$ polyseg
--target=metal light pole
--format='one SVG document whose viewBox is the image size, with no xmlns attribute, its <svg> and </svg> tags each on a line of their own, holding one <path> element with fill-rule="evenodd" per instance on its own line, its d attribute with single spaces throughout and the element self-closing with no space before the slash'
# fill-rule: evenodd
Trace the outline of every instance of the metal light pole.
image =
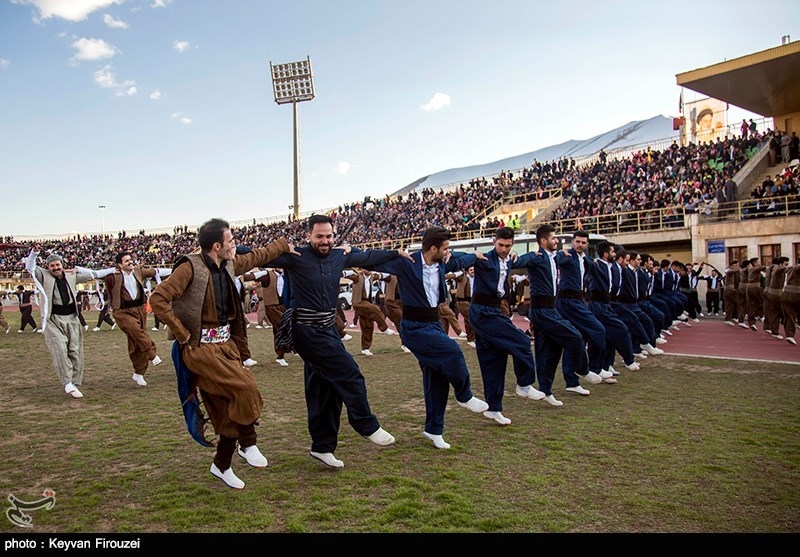
<svg viewBox="0 0 800 557">
<path fill-rule="evenodd" d="M 101 236 L 104 235 L 104 211 L 107 207 L 104 205 L 99 205 L 98 207 L 100 211 L 101 221 Z"/>
<path fill-rule="evenodd" d="M 298 102 L 313 100 L 315 96 L 310 56 L 304 61 L 273 65 L 270 60 L 270 66 L 275 102 L 279 104 L 293 103 L 293 122 L 294 132 L 293 137 L 294 159 L 294 198 L 293 211 L 294 219 L 298 221 L 300 214 L 299 183 L 299 150 L 298 127 L 299 117 Z"/>
</svg>

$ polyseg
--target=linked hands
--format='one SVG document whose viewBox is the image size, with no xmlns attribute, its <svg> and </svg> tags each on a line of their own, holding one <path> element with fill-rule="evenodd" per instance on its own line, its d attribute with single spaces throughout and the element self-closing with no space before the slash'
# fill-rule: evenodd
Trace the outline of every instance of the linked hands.
<svg viewBox="0 0 800 557">
<path fill-rule="evenodd" d="M 413 262 L 413 258 L 412 257 L 406 250 L 398 249 L 396 250 L 399 256 Z"/>
</svg>

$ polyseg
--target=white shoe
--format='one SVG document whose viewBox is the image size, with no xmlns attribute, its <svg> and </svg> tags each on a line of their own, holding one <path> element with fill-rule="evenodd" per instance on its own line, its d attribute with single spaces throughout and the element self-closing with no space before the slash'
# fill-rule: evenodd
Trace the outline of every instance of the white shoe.
<svg viewBox="0 0 800 557">
<path fill-rule="evenodd" d="M 35 333 L 39 333 L 41 334 L 43 333 L 43 329 L 41 328 L 39 328 L 34 331 Z"/>
<path fill-rule="evenodd" d="M 154 326 L 154 327 L 151 328 L 151 331 L 158 331 L 159 329 L 159 328 Z"/>
<path fill-rule="evenodd" d="M 463 331 L 462 332 L 458 334 L 459 338 L 465 338 L 467 337 L 467 333 Z"/>
<path fill-rule="evenodd" d="M 378 445 L 383 446 L 387 446 L 395 443 L 395 437 L 390 434 L 382 428 L 380 427 L 374 433 L 365 437 L 369 440 Z"/>
<path fill-rule="evenodd" d="M 631 365 L 625 364 L 625 366 L 628 370 L 632 371 L 636 371 L 640 370 L 640 366 L 639 363 L 634 361 Z"/>
<path fill-rule="evenodd" d="M 697 318 L 692 319 L 693 322 L 699 323 L 700 320 Z"/>
<path fill-rule="evenodd" d="M 474 396 L 466 402 L 457 401 L 459 405 L 470 410 L 471 411 L 477 413 L 487 411 L 489 407 L 487 403 Z"/>
<path fill-rule="evenodd" d="M 334 457 L 333 453 L 321 453 L 310 451 L 310 456 L 322 462 L 327 466 L 331 468 L 343 468 L 344 466 L 343 461 L 339 460 Z"/>
<path fill-rule="evenodd" d="M 697 315 L 700 317 L 704 317 L 704 312 L 703 314 L 702 312 Z"/>
<path fill-rule="evenodd" d="M 268 461 L 259 450 L 255 444 L 246 448 L 239 448 L 238 455 L 246 460 L 249 465 L 258 468 L 262 468 L 268 466 Z"/>
<path fill-rule="evenodd" d="M 68 383 L 65 387 L 65 392 L 70 395 L 74 398 L 81 398 L 84 396 L 83 395 L 73 383 Z"/>
<path fill-rule="evenodd" d="M 602 378 L 599 374 L 589 371 L 587 375 L 583 377 L 585 380 L 591 384 L 598 384 L 602 382 Z"/>
<path fill-rule="evenodd" d="M 613 373 L 611 371 L 607 370 L 603 370 L 597 375 L 599 375 L 601 379 L 608 379 L 613 377 Z"/>
<path fill-rule="evenodd" d="M 352 339 L 353 337 L 349 334 L 346 333 L 342 338 L 343 341 L 348 341 Z"/>
<path fill-rule="evenodd" d="M 256 325 L 256 327 L 254 328 L 259 329 L 263 329 L 263 326 L 261 325 Z"/>
<path fill-rule="evenodd" d="M 566 391 L 574 393 L 585 396 L 589 396 L 590 395 L 590 391 L 586 389 L 579 385 L 580 386 L 572 387 L 568 387 L 567 386 Z"/>
<path fill-rule="evenodd" d="M 258 363 L 254 360 L 252 358 L 248 358 L 242 362 L 243 366 L 248 367 L 250 367 Z"/>
<path fill-rule="evenodd" d="M 563 402 L 557 400 L 552 394 L 547 396 L 546 395 L 545 399 L 548 403 L 554 406 L 559 407 L 563 406 Z"/>
<path fill-rule="evenodd" d="M 516 385 L 516 394 L 524 398 L 528 398 L 534 400 L 542 400 L 546 395 L 542 392 L 535 388 L 531 385 L 527 386 L 522 386 Z"/>
<path fill-rule="evenodd" d="M 612 377 L 610 378 L 605 378 L 601 381 L 603 381 L 603 383 L 611 384 L 615 384 L 619 381 L 616 378 Z"/>
<path fill-rule="evenodd" d="M 790 344 L 797 345 L 797 341 L 792 337 L 787 337 L 786 339 Z"/>
<path fill-rule="evenodd" d="M 94 331 L 92 332 L 96 332 L 100 330 L 100 327 L 94 327 L 92 330 Z"/>
<path fill-rule="evenodd" d="M 362 354 L 366 356 L 373 356 L 374 354 L 369 349 L 365 349 L 361 351 Z"/>
<path fill-rule="evenodd" d="M 276 359 L 276 363 L 283 367 L 287 367 L 289 365 L 284 358 L 278 358 L 280 359 Z"/>
<path fill-rule="evenodd" d="M 88 331 L 88 327 L 89 329 L 88 325 L 84 325 L 83 328 L 84 326 L 84 331 Z"/>
<path fill-rule="evenodd" d="M 444 441 L 442 435 L 435 435 L 424 431 L 423 433 L 427 438 L 431 440 L 436 448 L 443 449 L 448 449 L 452 446 L 450 444 Z"/>
<path fill-rule="evenodd" d="M 785 338 L 782 335 L 778 334 L 774 334 L 772 335 L 775 339 L 779 340 L 783 340 Z"/>
<path fill-rule="evenodd" d="M 167 325 L 165 324 L 162 325 L 162 330 L 167 330 Z M 248 326 L 249 328 L 249 325 Z"/>
<path fill-rule="evenodd" d="M 503 415 L 501 412 L 497 411 L 498 412 L 490 411 L 486 411 L 482 413 L 486 418 L 492 419 L 501 425 L 507 425 L 511 424 L 511 420 Z"/>
<path fill-rule="evenodd" d="M 741 322 L 740 321 L 739 326 L 743 328 L 748 329 L 749 327 L 746 322 Z"/>
<path fill-rule="evenodd" d="M 390 336 L 393 335 L 397 335 L 398 333 L 392 329 L 388 327 L 384 333 L 385 334 Z"/>
<path fill-rule="evenodd" d="M 673 336 L 673 333 L 669 330 L 662 330 L 661 332 L 666 335 L 669 336 Z"/>
<path fill-rule="evenodd" d="M 736 326 L 736 322 L 735 324 L 734 322 L 729 320 L 725 320 L 724 323 L 730 326 Z"/>
<path fill-rule="evenodd" d="M 477 347 L 476 346 L 476 343 L 473 341 L 469 341 L 468 340 L 467 345 L 473 348 Z"/>
<path fill-rule="evenodd" d="M 157 355 L 151 361 L 151 363 L 154 365 L 152 366 L 157 366 L 162 363 L 162 359 Z"/>
<path fill-rule="evenodd" d="M 646 344 L 640 345 L 640 347 L 646 354 L 651 355 L 658 355 L 663 354 L 663 350 L 653 347 L 650 343 Z"/>
<path fill-rule="evenodd" d="M 141 374 L 134 373 L 132 376 L 132 380 L 136 382 L 139 386 L 145 386 L 148 384 L 147 383 L 144 378 Z"/>
<path fill-rule="evenodd" d="M 638 352 L 640 353 L 634 353 L 634 357 L 637 358 L 644 360 L 648 358 L 647 354 L 643 352 Z"/>
<path fill-rule="evenodd" d="M 351 328 L 355 328 L 358 326 L 355 324 L 351 324 L 347 327 Z"/>
<path fill-rule="evenodd" d="M 666 344 L 668 341 L 665 339 L 659 336 L 660 337 L 656 338 L 656 344 Z"/>
<path fill-rule="evenodd" d="M 608 371 L 609 371 L 613 374 L 611 375 L 617 376 L 621 374 L 616 370 L 614 369 L 613 365 L 610 365 Z"/>
<path fill-rule="evenodd" d="M 233 473 L 232 468 L 228 468 L 225 472 L 220 471 L 216 465 L 212 463 L 210 470 L 211 474 L 220 479 L 231 488 L 239 490 L 244 488 L 245 483 L 241 480 Z"/>
<path fill-rule="evenodd" d="M 405 345 L 401 345 L 401 349 L 406 353 L 411 353 L 411 350 L 407 347 Z"/>
<path fill-rule="evenodd" d="M 116 327 L 117 325 L 115 322 L 114 324 L 112 324 L 111 328 L 112 332 Z"/>
</svg>

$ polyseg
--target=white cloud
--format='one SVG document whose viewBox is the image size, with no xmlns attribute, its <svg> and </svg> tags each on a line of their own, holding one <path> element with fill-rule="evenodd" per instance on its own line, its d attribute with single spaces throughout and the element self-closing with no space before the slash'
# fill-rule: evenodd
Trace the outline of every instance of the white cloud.
<svg viewBox="0 0 800 557">
<path fill-rule="evenodd" d="M 10 65 L 10 61 L 6 59 L 0 58 L 0 70 L 2 70 L 7 69 Z"/>
<path fill-rule="evenodd" d="M 351 168 L 354 168 L 349 162 L 343 161 L 338 163 L 334 171 L 335 172 L 345 176 L 348 175 Z"/>
<path fill-rule="evenodd" d="M 152 8 L 164 8 L 173 1 L 171 0 L 154 0 L 152 4 L 151 5 Z"/>
<path fill-rule="evenodd" d="M 109 6 L 122 4 L 124 0 L 11 0 L 12 3 L 34 6 L 38 12 L 38 17 L 35 21 L 53 18 L 58 18 L 73 22 L 82 21 L 86 19 L 88 15 L 97 10 L 104 9 Z"/>
<path fill-rule="evenodd" d="M 118 82 L 115 74 L 111 65 L 107 65 L 94 73 L 94 81 L 100 88 L 105 88 L 116 89 L 116 96 L 128 96 L 136 94 L 137 90 L 135 86 L 135 81 L 129 80 Z"/>
<path fill-rule="evenodd" d="M 176 40 L 173 43 L 173 45 L 174 49 L 180 53 L 184 52 L 189 48 L 190 44 L 188 41 Z"/>
<path fill-rule="evenodd" d="M 150 94 L 149 98 L 153 100 L 159 100 L 161 97 L 161 93 L 159 90 L 155 90 Z"/>
<path fill-rule="evenodd" d="M 132 86 L 125 89 L 119 89 L 115 92 L 115 96 L 131 96 L 136 95 L 138 91 L 137 87 L 133 86 Z"/>
<path fill-rule="evenodd" d="M 126 29 L 130 26 L 128 24 L 120 20 L 116 19 L 109 14 L 104 14 L 103 19 L 104 22 L 107 26 L 113 28 Z"/>
<path fill-rule="evenodd" d="M 439 110 L 450 105 L 451 103 L 451 97 L 444 93 L 437 92 L 433 96 L 428 102 L 420 106 L 420 109 L 424 111 L 434 111 Z"/>
<path fill-rule="evenodd" d="M 74 41 L 71 45 L 77 52 L 72 60 L 98 60 L 112 58 L 119 52 L 116 47 L 100 39 L 81 38 Z"/>
<path fill-rule="evenodd" d="M 192 120 L 188 117 L 184 116 L 183 117 L 181 112 L 176 112 L 172 114 L 172 118 L 177 118 L 183 124 L 187 124 L 185 125 L 191 124 Z"/>
</svg>

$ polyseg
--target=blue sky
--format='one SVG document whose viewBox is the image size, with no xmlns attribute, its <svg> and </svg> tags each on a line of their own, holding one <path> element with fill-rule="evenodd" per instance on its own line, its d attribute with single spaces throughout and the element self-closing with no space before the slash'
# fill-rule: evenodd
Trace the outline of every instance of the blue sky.
<svg viewBox="0 0 800 557">
<path fill-rule="evenodd" d="M 303 213 L 393 192 L 423 176 L 451 168 L 491 162 L 569 140 L 589 138 L 632 121 L 678 112 L 676 74 L 780 45 L 782 34 L 800 38 L 800 1 L 770 0 L 767 17 L 753 2 L 736 0 L 645 2 L 604 1 L 346 0 L 277 2 L 261 0 L 0 0 L 0 182 L 4 196 L 0 211 L 0 234 L 25 238 L 40 235 L 165 228 L 181 224 L 196 225 L 213 216 L 235 221 L 289 214 L 294 192 L 292 106 L 275 104 L 268 64 L 312 59 L 316 99 L 299 104 L 300 209 Z M 687 89 L 685 103 L 703 97 Z"/>
</svg>

